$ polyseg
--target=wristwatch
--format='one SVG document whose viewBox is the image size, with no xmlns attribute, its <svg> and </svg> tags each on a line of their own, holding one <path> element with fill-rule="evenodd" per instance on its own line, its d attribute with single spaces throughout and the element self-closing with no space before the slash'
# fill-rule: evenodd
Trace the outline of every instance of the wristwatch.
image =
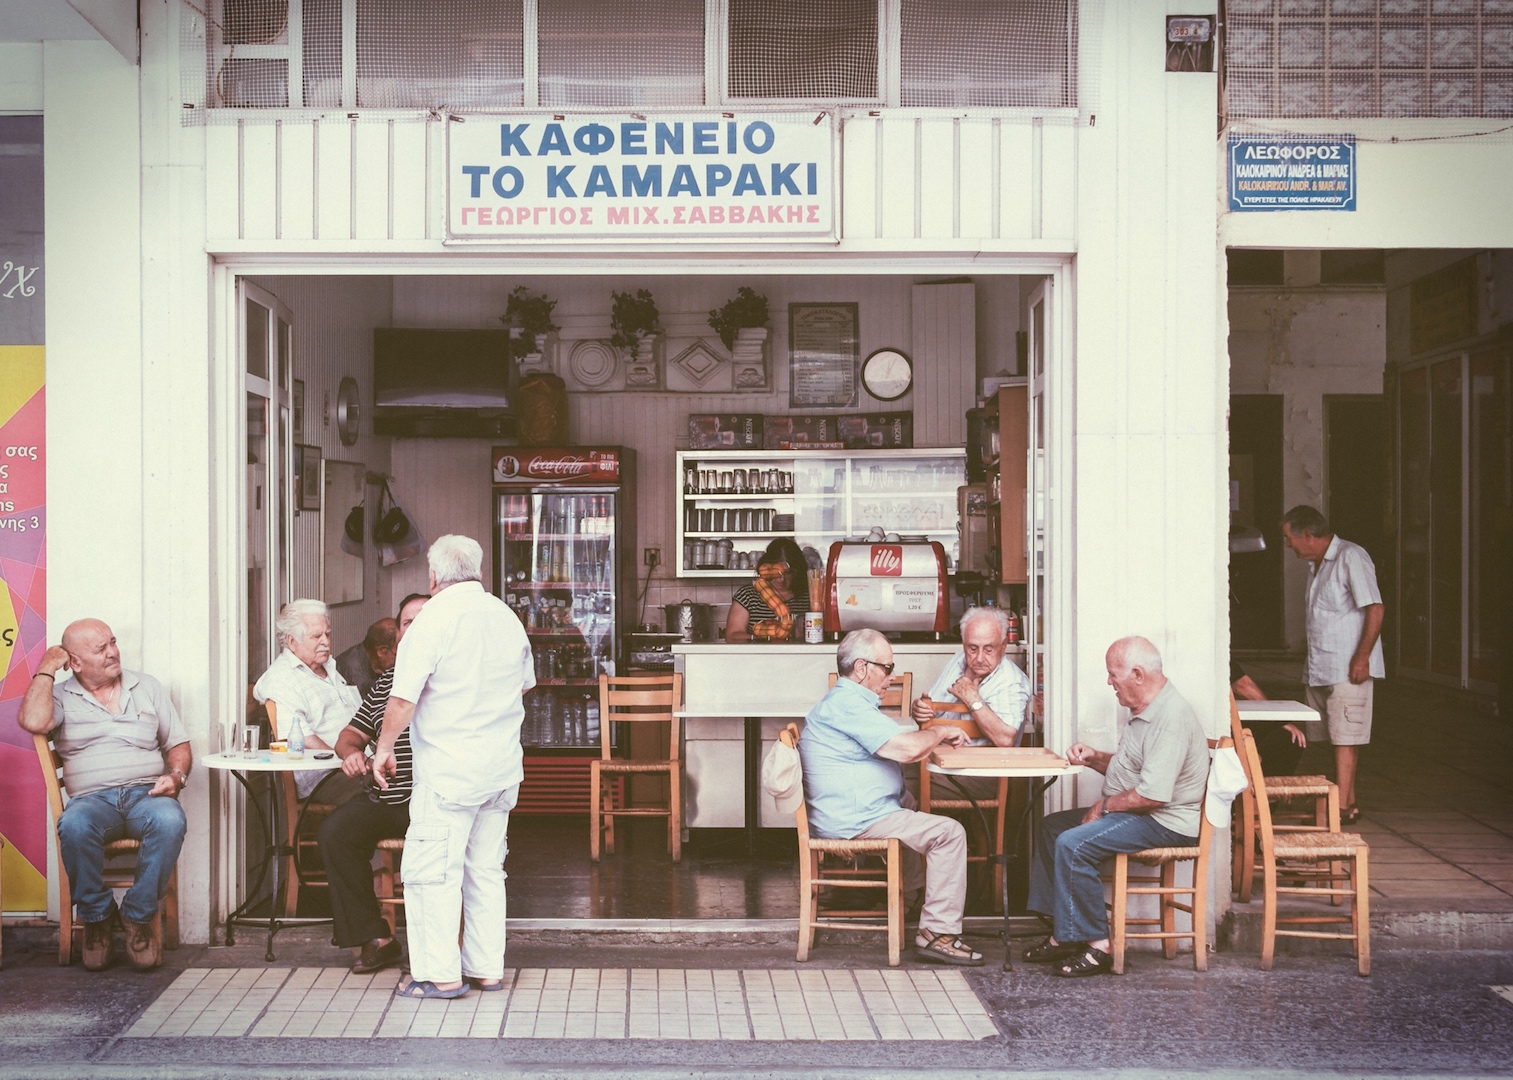
<svg viewBox="0 0 1513 1080">
<path fill-rule="evenodd" d="M 984 707 L 984 702 L 980 699 L 971 702 L 968 706 L 969 712 L 975 713 L 978 710 Z"/>
<path fill-rule="evenodd" d="M 181 787 L 187 786 L 188 774 L 182 770 L 177 768 L 170 770 L 170 774 L 179 777 L 181 783 Z"/>
</svg>

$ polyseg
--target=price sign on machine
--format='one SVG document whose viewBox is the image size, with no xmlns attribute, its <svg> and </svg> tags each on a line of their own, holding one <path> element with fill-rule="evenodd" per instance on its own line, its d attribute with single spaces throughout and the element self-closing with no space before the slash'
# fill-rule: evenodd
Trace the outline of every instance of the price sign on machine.
<svg viewBox="0 0 1513 1080">
<path fill-rule="evenodd" d="M 832 113 L 779 113 L 734 116 L 720 112 L 677 115 L 559 115 L 471 116 L 448 123 L 448 239 L 517 242 L 634 239 L 645 242 L 676 242 L 694 238 L 749 241 L 837 238 L 834 119 Z"/>
</svg>

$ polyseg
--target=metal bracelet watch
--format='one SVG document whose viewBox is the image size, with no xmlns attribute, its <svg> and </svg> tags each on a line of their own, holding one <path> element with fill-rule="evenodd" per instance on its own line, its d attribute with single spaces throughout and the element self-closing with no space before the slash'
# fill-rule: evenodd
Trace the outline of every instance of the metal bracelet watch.
<svg viewBox="0 0 1513 1080">
<path fill-rule="evenodd" d="M 980 698 L 970 703 L 968 707 L 969 712 L 974 713 L 978 710 L 984 707 L 984 703 Z"/>
<path fill-rule="evenodd" d="M 174 775 L 179 777 L 181 782 L 181 787 L 187 786 L 188 774 L 181 769 L 175 768 L 170 771 L 170 775 Z"/>
</svg>

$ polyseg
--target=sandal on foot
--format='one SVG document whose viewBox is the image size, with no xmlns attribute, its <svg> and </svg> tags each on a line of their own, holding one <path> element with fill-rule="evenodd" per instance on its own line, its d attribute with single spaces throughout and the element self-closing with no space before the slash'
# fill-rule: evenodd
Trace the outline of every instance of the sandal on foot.
<svg viewBox="0 0 1513 1080">
<path fill-rule="evenodd" d="M 1357 823 L 1361 816 L 1361 812 L 1358 806 L 1351 806 L 1342 811 L 1340 820 L 1342 824 L 1348 825 Z"/>
<path fill-rule="evenodd" d="M 1054 974 L 1060 977 L 1072 978 L 1090 976 L 1112 972 L 1113 961 L 1111 954 L 1090 945 L 1083 945 L 1078 953 L 1054 969 Z"/>
<path fill-rule="evenodd" d="M 501 991 L 506 987 L 502 979 L 498 980 L 488 981 L 474 977 L 465 977 L 465 982 L 475 988 L 483 992 L 494 992 Z"/>
<path fill-rule="evenodd" d="M 985 959 L 983 955 L 968 948 L 958 935 L 920 931 L 916 938 L 915 952 L 918 959 L 961 966 L 981 966 Z"/>
<path fill-rule="evenodd" d="M 421 999 L 426 998 L 453 999 L 463 997 L 470 988 L 465 981 L 460 987 L 445 990 L 439 989 L 433 981 L 418 981 L 412 980 L 394 991 L 396 997 Z"/>
<path fill-rule="evenodd" d="M 1083 949 L 1083 942 L 1056 942 L 1049 940 L 1023 951 L 1023 960 L 1032 963 L 1055 963 L 1069 958 Z"/>
</svg>

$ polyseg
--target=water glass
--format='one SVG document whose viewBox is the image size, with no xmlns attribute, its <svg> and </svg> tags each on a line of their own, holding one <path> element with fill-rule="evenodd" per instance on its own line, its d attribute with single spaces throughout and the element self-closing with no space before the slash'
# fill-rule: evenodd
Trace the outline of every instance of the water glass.
<svg viewBox="0 0 1513 1080">
<path fill-rule="evenodd" d="M 241 734 L 241 749 L 243 758 L 248 759 L 256 758 L 259 752 L 260 732 L 256 725 L 244 725 Z"/>
</svg>

